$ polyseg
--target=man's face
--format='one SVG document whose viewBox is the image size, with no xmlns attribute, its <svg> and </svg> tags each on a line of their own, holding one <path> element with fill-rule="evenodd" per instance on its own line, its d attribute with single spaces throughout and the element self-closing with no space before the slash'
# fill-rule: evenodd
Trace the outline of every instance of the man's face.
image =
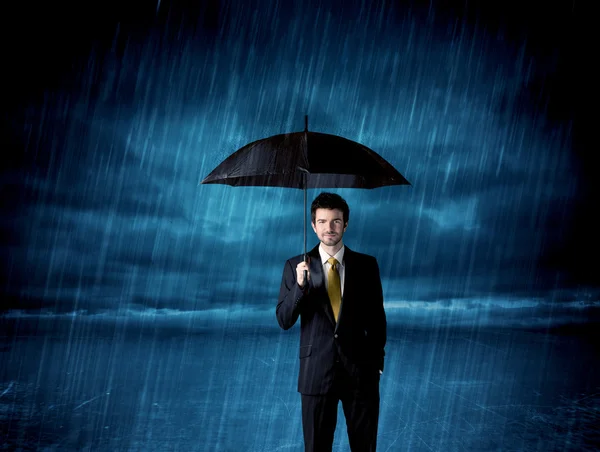
<svg viewBox="0 0 600 452">
<path fill-rule="evenodd" d="M 325 245 L 330 246 L 334 246 L 342 240 L 343 235 L 347 227 L 347 223 L 344 224 L 342 211 L 338 209 L 330 209 L 318 208 L 315 212 L 315 221 L 312 225 L 314 231 L 321 242 Z"/>
</svg>

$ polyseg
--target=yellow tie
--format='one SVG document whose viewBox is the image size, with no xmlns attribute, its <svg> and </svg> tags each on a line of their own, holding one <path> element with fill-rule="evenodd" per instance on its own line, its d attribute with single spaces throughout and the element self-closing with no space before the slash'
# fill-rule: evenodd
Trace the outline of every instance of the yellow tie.
<svg viewBox="0 0 600 452">
<path fill-rule="evenodd" d="M 341 288 L 340 277 L 337 268 L 338 261 L 332 257 L 327 260 L 331 265 L 328 274 L 328 293 L 336 322 L 337 322 L 341 303 Z"/>
</svg>

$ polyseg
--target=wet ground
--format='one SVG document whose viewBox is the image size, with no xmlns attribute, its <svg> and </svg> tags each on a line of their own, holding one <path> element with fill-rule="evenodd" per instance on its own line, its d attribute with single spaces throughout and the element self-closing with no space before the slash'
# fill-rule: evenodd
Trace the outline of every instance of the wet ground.
<svg viewBox="0 0 600 452">
<path fill-rule="evenodd" d="M 4 320 L 0 356 L 0 443 L 2 450 L 187 451 L 303 451 L 299 395 L 296 391 L 299 330 L 286 331 L 260 326 L 197 328 L 139 327 L 111 321 L 53 320 Z M 594 328 L 577 327 L 559 330 L 389 327 L 386 367 L 380 383 L 381 401 L 378 451 L 595 451 L 600 445 L 600 381 L 599 348 L 593 344 Z M 349 451 L 343 413 L 340 404 L 334 451 Z"/>
</svg>

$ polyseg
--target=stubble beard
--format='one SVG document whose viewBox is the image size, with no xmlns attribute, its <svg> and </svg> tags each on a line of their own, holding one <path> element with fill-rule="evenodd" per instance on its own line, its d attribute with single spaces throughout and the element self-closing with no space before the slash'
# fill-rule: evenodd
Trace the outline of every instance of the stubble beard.
<svg viewBox="0 0 600 452">
<path fill-rule="evenodd" d="M 321 241 L 327 246 L 331 246 L 329 247 L 335 246 L 341 241 L 341 237 L 337 236 L 335 238 L 329 237 L 327 237 L 324 235 Z"/>
</svg>

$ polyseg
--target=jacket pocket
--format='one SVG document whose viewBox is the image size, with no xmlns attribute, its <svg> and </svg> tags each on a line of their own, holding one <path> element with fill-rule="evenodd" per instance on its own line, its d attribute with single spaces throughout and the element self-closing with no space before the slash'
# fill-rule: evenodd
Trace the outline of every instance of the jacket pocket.
<svg viewBox="0 0 600 452">
<path fill-rule="evenodd" d="M 310 356 L 312 351 L 312 345 L 309 345 L 305 346 L 300 346 L 299 353 L 300 360 L 301 359 Z"/>
</svg>

